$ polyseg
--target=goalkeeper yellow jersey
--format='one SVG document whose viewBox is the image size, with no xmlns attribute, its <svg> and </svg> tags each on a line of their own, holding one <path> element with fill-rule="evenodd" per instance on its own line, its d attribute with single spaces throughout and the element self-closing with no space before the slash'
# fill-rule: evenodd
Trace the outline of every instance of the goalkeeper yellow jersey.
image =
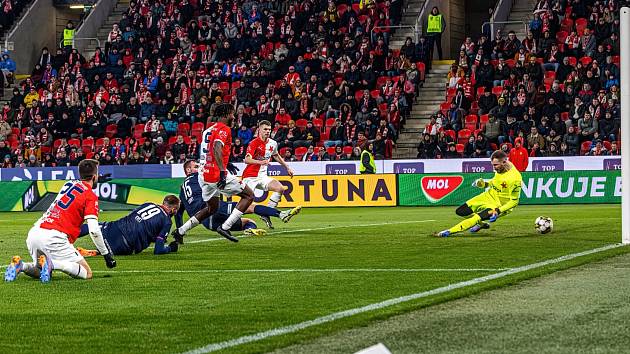
<svg viewBox="0 0 630 354">
<path fill-rule="evenodd" d="M 519 171 L 512 164 L 512 168 L 508 171 L 504 173 L 495 173 L 494 177 L 488 182 L 489 189 L 486 191 L 487 195 L 499 202 L 501 206 L 500 208 L 501 212 L 511 209 L 518 205 L 522 184 L 522 177 Z"/>
</svg>

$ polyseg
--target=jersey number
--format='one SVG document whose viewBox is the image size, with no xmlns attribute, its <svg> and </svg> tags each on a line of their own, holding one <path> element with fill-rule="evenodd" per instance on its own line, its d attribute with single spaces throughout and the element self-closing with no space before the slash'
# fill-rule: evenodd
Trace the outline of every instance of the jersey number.
<svg viewBox="0 0 630 354">
<path fill-rule="evenodd" d="M 186 179 L 183 186 L 184 193 L 186 197 L 186 199 L 190 199 L 192 196 L 192 190 L 190 186 L 189 185 L 189 179 Z"/>
<path fill-rule="evenodd" d="M 156 215 L 160 213 L 160 208 L 154 205 L 150 205 L 144 208 L 143 208 L 138 211 L 138 215 L 144 220 L 146 220 L 150 219 Z"/>
<path fill-rule="evenodd" d="M 78 186 L 70 184 L 65 184 L 62 190 L 63 195 L 57 203 L 60 208 L 65 210 L 69 207 L 76 198 L 76 197 L 85 191 Z"/>
</svg>

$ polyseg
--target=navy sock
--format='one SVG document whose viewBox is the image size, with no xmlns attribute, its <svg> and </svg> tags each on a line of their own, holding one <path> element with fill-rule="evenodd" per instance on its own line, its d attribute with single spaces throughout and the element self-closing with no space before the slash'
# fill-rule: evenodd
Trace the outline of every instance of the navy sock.
<svg viewBox="0 0 630 354">
<path fill-rule="evenodd" d="M 256 205 L 254 209 L 254 213 L 257 215 L 262 216 L 266 216 L 279 217 L 281 212 L 277 209 L 265 206 L 260 205 Z"/>
</svg>

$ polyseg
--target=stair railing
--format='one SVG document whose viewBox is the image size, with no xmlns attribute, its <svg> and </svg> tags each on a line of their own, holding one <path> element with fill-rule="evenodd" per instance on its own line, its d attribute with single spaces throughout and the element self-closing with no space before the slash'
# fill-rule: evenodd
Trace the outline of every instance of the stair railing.
<svg viewBox="0 0 630 354">
<path fill-rule="evenodd" d="M 482 34 L 485 25 L 490 24 L 490 40 L 494 40 L 495 36 L 495 24 L 504 24 L 508 21 L 510 12 L 511 12 L 515 0 L 499 0 L 496 5 L 489 22 L 482 24 Z"/>
<path fill-rule="evenodd" d="M 528 25 L 526 21 L 518 20 L 520 21 L 493 21 L 495 22 L 488 21 L 483 23 L 481 27 L 482 33 L 485 26 L 490 25 L 491 27 L 492 34 L 491 35 L 492 40 L 493 40 L 495 36 L 494 25 L 516 24 L 523 24 L 525 33 L 527 33 L 528 29 Z"/>
</svg>

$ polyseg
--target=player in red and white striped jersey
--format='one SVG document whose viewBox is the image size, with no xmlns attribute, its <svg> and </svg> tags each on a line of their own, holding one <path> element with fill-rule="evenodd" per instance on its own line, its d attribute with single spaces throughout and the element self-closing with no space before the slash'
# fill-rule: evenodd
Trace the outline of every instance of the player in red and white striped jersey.
<svg viewBox="0 0 630 354">
<path fill-rule="evenodd" d="M 242 174 L 243 182 L 253 190 L 259 189 L 260 190 L 273 192 L 268 203 L 269 208 L 276 208 L 280 201 L 283 193 L 287 188 L 278 181 L 272 178 L 267 175 L 267 170 L 272 158 L 282 165 L 287 171 L 288 175 L 292 177 L 294 173 L 292 169 L 287 165 L 283 158 L 279 155 L 277 142 L 270 138 L 272 127 L 269 121 L 264 120 L 259 122 L 258 127 L 257 137 L 251 141 L 248 147 L 244 161 L 247 165 Z M 289 217 L 283 219 L 284 222 L 288 222 L 292 216 L 296 215 L 302 208 L 298 206 L 289 212 Z M 274 227 L 269 217 L 260 217 L 270 229 Z"/>
</svg>

